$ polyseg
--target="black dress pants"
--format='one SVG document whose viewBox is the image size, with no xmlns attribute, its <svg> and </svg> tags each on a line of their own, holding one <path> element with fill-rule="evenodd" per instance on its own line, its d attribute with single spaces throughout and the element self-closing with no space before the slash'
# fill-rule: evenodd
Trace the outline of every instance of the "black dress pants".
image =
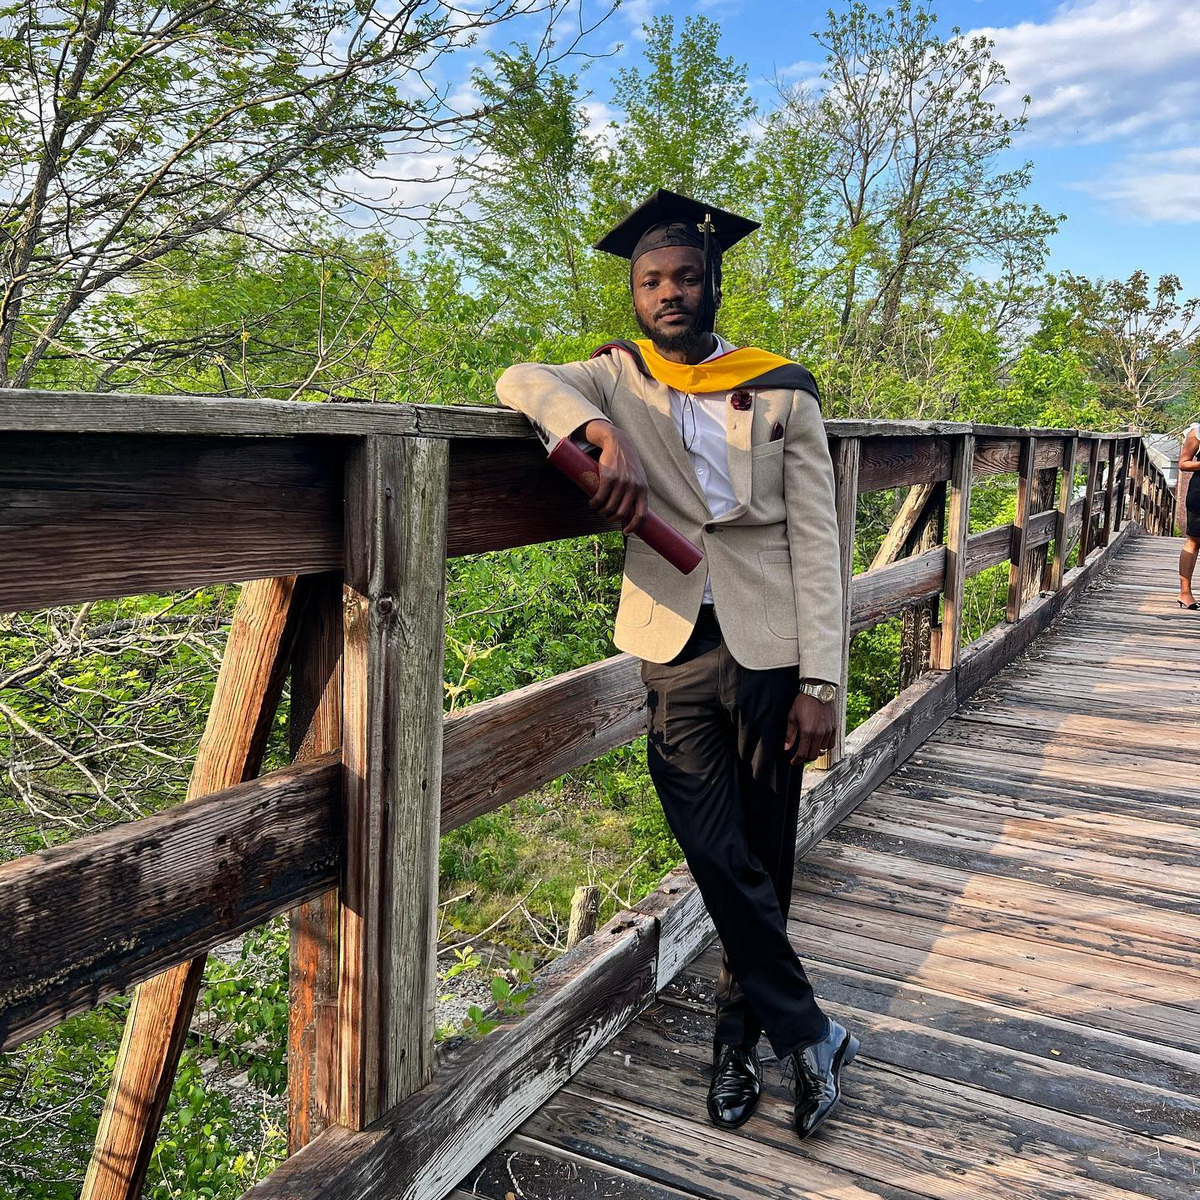
<svg viewBox="0 0 1200 1200">
<path fill-rule="evenodd" d="M 690 640 L 675 658 L 663 664 L 642 661 L 641 676 L 647 688 L 647 761 L 667 822 L 680 845 L 722 943 L 722 965 L 716 993 L 716 1040 L 732 1045 L 753 1046 L 764 1031 L 778 1059 L 823 1036 L 826 1021 L 787 933 L 786 918 L 792 893 L 801 775 L 783 748 L 788 712 L 798 690 L 798 666 L 753 671 L 738 664 L 726 648 L 712 605 L 704 605 Z"/>
</svg>

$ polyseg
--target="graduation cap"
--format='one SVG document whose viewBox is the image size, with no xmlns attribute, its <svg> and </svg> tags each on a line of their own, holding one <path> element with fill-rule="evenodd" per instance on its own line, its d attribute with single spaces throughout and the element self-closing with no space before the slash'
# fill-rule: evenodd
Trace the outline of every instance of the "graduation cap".
<svg viewBox="0 0 1200 1200">
<path fill-rule="evenodd" d="M 594 244 L 595 249 L 631 260 L 631 269 L 639 257 L 649 251 L 669 246 L 690 246 L 702 250 L 705 276 L 704 309 L 696 324 L 706 332 L 711 332 L 715 321 L 716 301 L 715 263 L 725 251 L 759 227 L 759 223 L 660 187 L 646 200 Z"/>
<path fill-rule="evenodd" d="M 647 251 L 666 246 L 687 245 L 702 249 L 714 241 L 721 251 L 726 250 L 759 227 L 759 223 L 665 189 L 660 188 L 594 244 L 595 249 L 634 261 Z"/>
</svg>

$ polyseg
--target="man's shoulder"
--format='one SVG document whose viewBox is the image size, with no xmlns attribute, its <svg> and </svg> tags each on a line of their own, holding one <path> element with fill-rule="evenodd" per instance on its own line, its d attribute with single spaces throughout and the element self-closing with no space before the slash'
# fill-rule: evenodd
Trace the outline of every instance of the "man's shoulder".
<svg viewBox="0 0 1200 1200">
<path fill-rule="evenodd" d="M 647 378 L 653 378 L 647 365 L 642 351 L 635 341 L 629 339 L 617 338 L 604 342 L 591 352 L 589 359 L 595 359 L 607 356 L 613 356 L 614 360 L 619 362 L 621 354 L 629 357 L 638 371 Z"/>
</svg>

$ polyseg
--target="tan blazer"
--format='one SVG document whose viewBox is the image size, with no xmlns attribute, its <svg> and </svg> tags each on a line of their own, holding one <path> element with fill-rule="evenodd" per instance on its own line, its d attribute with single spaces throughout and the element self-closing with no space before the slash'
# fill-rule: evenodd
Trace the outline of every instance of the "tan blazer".
<svg viewBox="0 0 1200 1200">
<path fill-rule="evenodd" d="M 806 389 L 768 387 L 752 390 L 752 408 L 742 411 L 730 406 L 725 416 L 729 471 L 738 506 L 714 520 L 670 410 L 670 388 L 642 374 L 631 355 L 615 352 L 563 365 L 519 364 L 508 367 L 495 385 L 500 402 L 529 416 L 548 450 L 593 418 L 606 418 L 632 435 L 648 479 L 650 508 L 703 550 L 707 560 L 685 577 L 635 536 L 628 537 L 614 640 L 618 648 L 651 662 L 667 662 L 681 650 L 695 625 L 708 570 L 717 614 L 729 652 L 745 667 L 760 669 L 799 664 L 801 678 L 840 681 L 843 609 L 833 469 L 818 403 Z M 783 438 L 769 439 L 776 422 L 784 427 Z"/>
</svg>

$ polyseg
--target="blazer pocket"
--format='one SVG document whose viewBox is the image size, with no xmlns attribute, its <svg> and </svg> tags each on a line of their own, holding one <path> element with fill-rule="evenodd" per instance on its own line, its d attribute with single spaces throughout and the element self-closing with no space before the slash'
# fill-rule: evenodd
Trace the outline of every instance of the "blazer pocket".
<svg viewBox="0 0 1200 1200">
<path fill-rule="evenodd" d="M 798 637 L 795 593 L 792 573 L 790 550 L 760 550 L 758 556 L 763 579 L 763 591 L 766 623 L 771 632 L 780 638 L 793 639 Z"/>
<path fill-rule="evenodd" d="M 642 627 L 650 623 L 655 602 L 652 596 L 641 587 L 631 581 L 628 576 L 623 576 L 617 619 L 624 626 L 630 628 Z"/>
</svg>

